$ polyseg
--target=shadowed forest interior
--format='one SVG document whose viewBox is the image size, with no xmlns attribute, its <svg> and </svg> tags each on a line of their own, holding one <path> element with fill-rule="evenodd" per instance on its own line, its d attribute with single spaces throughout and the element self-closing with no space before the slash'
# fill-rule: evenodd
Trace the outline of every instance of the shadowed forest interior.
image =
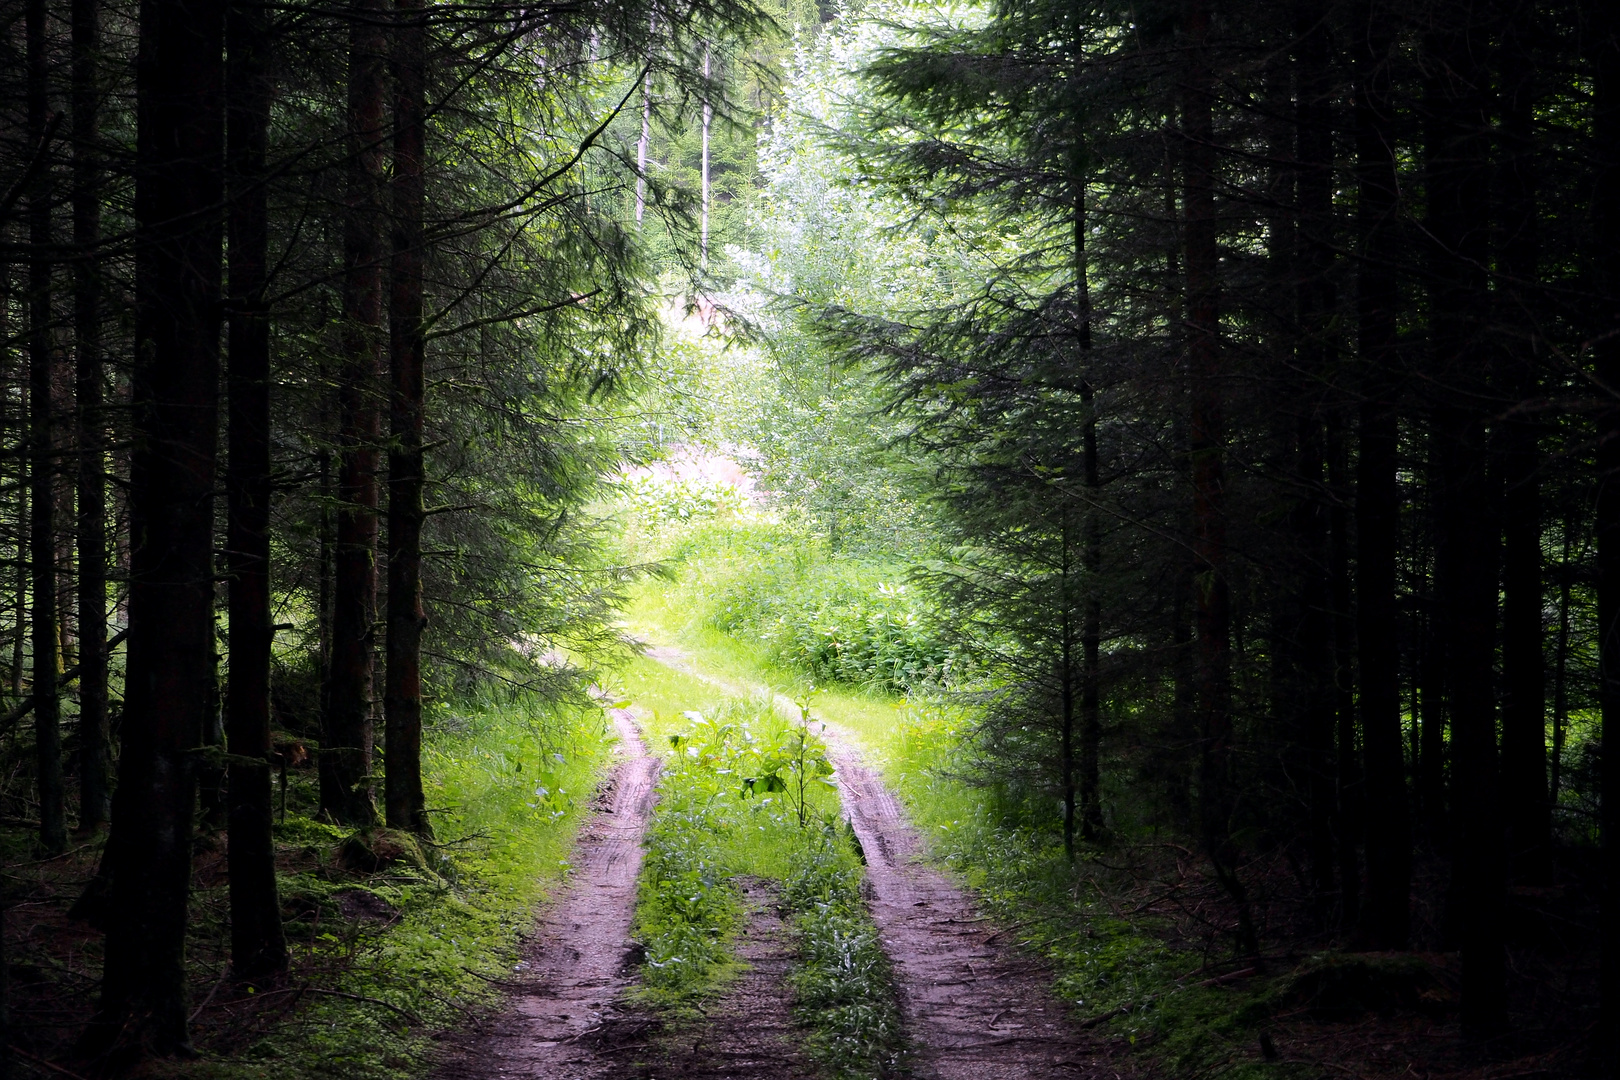
<svg viewBox="0 0 1620 1080">
<path fill-rule="evenodd" d="M 852 784 L 895 793 L 922 851 L 1066 1009 L 1074 1071 L 1108 1077 L 1620 1077 L 1620 755 L 1602 752 L 1620 719 L 1620 391 L 1620 6 L 1607 0 L 341 0 L 0 0 L 0 1077 L 462 1077 L 468 1016 L 495 1026 L 540 947 L 535 914 L 565 892 L 639 736 L 659 763 L 622 998 L 663 1041 L 637 1067 L 669 1076 L 680 1031 L 720 1031 L 727 993 L 779 994 L 816 1077 L 935 1076 L 907 964 L 873 894 Z M 744 941 L 765 910 L 780 954 Z"/>
</svg>

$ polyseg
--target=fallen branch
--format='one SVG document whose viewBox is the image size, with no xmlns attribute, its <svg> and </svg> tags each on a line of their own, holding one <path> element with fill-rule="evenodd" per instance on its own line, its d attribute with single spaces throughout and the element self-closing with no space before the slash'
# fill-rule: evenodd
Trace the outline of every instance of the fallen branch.
<svg viewBox="0 0 1620 1080">
<path fill-rule="evenodd" d="M 305 992 L 348 999 L 381 1006 L 391 1010 L 413 1024 L 420 1026 L 426 1026 L 424 1020 L 407 1010 L 382 1000 L 348 992 L 312 987 L 304 987 Z"/>
<path fill-rule="evenodd" d="M 0 866 L 0 870 L 9 870 L 41 865 L 62 859 L 93 846 L 93 843 L 87 843 L 46 858 L 25 862 Z M 24 824 L 37 825 L 37 822 L 29 821 Z"/>
</svg>

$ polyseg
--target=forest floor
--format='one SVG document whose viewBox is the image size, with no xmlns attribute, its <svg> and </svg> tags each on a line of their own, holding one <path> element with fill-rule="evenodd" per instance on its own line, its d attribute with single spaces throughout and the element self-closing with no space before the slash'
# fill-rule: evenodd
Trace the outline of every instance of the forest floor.
<svg viewBox="0 0 1620 1080">
<path fill-rule="evenodd" d="M 774 892 L 766 882 L 740 881 L 748 921 L 736 941 L 742 974 L 692 1020 L 672 1019 L 634 1000 L 635 950 L 631 937 L 637 845 L 651 815 L 655 764 L 634 731 L 632 710 L 616 709 L 624 758 L 576 846 L 574 880 L 543 919 L 507 1008 L 460 1038 L 441 1080 L 664 1078 L 806 1078 L 824 1075 L 802 1050 L 804 1032 L 796 1030 L 787 976 L 793 948 Z M 1116 1077 L 1133 1069 L 1120 1058 L 1125 1044 L 1083 1031 L 1052 992 L 1047 971 L 1006 944 L 1002 932 L 979 916 L 962 887 L 921 861 L 921 841 L 898 802 L 866 763 L 852 733 L 827 724 L 820 728 L 836 762 L 840 799 L 867 863 L 868 903 L 893 969 L 909 1049 L 907 1074 L 940 1080 L 1043 1080 L 1050 1077 Z M 695 669 L 686 655 L 667 647 L 653 647 L 650 658 L 741 698 L 758 691 Z M 797 706 L 778 694 L 778 710 L 797 717 Z"/>
</svg>

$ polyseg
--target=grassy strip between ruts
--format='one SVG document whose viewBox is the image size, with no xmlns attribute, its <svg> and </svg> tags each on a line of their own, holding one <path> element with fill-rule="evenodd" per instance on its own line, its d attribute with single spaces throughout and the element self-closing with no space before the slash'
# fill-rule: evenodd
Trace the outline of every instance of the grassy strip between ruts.
<svg viewBox="0 0 1620 1080">
<path fill-rule="evenodd" d="M 776 883 L 790 915 L 799 954 L 790 977 L 796 1019 L 808 1029 L 808 1052 L 835 1076 L 862 1079 L 890 1075 L 900 1066 L 902 1041 L 889 966 L 860 895 L 863 870 L 841 819 L 824 747 L 811 727 L 782 719 L 765 700 L 749 702 L 731 698 L 697 680 L 643 660 L 627 670 L 628 695 L 646 710 L 649 740 L 665 760 L 638 898 L 637 934 L 647 954 L 640 994 L 648 1001 L 681 1017 L 703 999 L 721 992 L 735 972 L 734 936 L 746 914 L 731 882 L 744 875 Z"/>
<path fill-rule="evenodd" d="M 465 1023 L 468 1012 L 493 1006 L 499 998 L 493 982 L 511 971 L 538 902 L 564 873 L 576 826 L 600 775 L 609 741 L 599 709 L 562 715 L 494 704 L 457 715 L 441 715 L 431 727 L 423 765 L 438 841 L 424 846 L 382 831 L 347 834 L 294 812 L 277 829 L 282 894 L 294 964 L 287 983 L 248 995 L 227 987 L 198 1009 L 204 1058 L 174 1067 L 187 1077 L 335 1077 L 386 1080 L 422 1075 L 432 1067 L 433 1034 Z M 313 801 L 311 778 L 294 780 L 293 807 Z M 207 1014 L 223 1007 L 217 1026 Z"/>
</svg>

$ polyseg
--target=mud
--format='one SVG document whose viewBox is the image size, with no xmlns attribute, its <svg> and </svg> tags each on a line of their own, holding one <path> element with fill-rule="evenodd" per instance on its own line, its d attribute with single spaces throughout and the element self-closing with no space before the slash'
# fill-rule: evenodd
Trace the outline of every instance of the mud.
<svg viewBox="0 0 1620 1080">
<path fill-rule="evenodd" d="M 601 1052 L 625 1063 L 618 1075 L 632 1080 L 805 1080 L 822 1075 L 799 1047 L 802 1041 L 791 1016 L 791 992 L 784 981 L 795 956 L 790 930 L 783 920 L 775 894 L 765 883 L 744 879 L 738 885 L 749 908 L 749 922 L 736 941 L 737 955 L 745 966 L 739 977 L 708 1009 L 703 1022 L 654 1038 L 644 1047 L 602 1044 Z"/>
<path fill-rule="evenodd" d="M 834 724 L 818 724 L 831 749 L 844 808 L 867 860 L 871 911 L 895 972 L 902 1012 L 913 1049 L 911 1067 L 918 1080 L 999 1080 L 1118 1076 L 1106 1042 L 1081 1030 L 1050 988 L 1050 974 L 998 938 L 997 928 L 978 917 L 964 888 L 922 862 L 923 844 L 898 801 L 863 762 L 850 734 Z M 739 696 L 750 696 L 749 688 L 699 672 L 679 649 L 653 645 L 648 657 Z M 774 694 L 773 705 L 785 717 L 797 719 L 798 707 L 784 695 Z"/>
<path fill-rule="evenodd" d="M 439 1075 L 445 1080 L 494 1080 L 507 1077 L 552 1080 L 596 1080 L 621 1074 L 595 1048 L 605 1033 L 635 1035 L 625 1024 L 650 1023 L 620 1012 L 617 1003 L 633 977 L 636 965 L 630 938 L 637 878 L 642 860 L 642 840 L 653 809 L 658 763 L 645 750 L 630 710 L 611 710 L 621 758 L 576 842 L 569 883 L 545 913 L 508 987 L 512 997 L 505 1012 L 461 1036 Z"/>
<path fill-rule="evenodd" d="M 918 1080 L 1043 1080 L 1050 1077 L 1114 1076 L 1104 1043 L 1080 1031 L 1050 989 L 1050 976 L 1034 962 L 995 942 L 995 928 L 977 917 L 966 893 L 941 873 L 919 862 L 922 841 L 906 820 L 902 808 L 847 742 L 828 727 L 846 813 L 867 859 L 871 912 L 895 972 L 902 1013 L 913 1048 L 912 1067 Z"/>
<path fill-rule="evenodd" d="M 742 882 L 752 916 L 737 945 L 745 970 L 698 1022 L 667 1030 L 656 1017 L 623 1001 L 637 962 L 629 940 L 641 839 L 652 810 L 657 764 L 646 754 L 627 710 L 615 711 L 626 759 L 618 768 L 603 807 L 581 833 L 571 886 L 545 918 L 515 983 L 511 1008 L 478 1031 L 469 1032 L 443 1080 L 491 1080 L 522 1077 L 542 1080 L 740 1080 L 817 1077 L 818 1071 L 799 1049 L 785 977 L 792 960 L 792 939 L 764 883 Z M 921 1080 L 1030 1080 L 1119 1076 L 1106 1043 L 1080 1029 L 1051 991 L 1049 973 L 999 940 L 994 927 L 979 919 L 965 890 L 921 861 L 922 842 L 897 801 L 862 759 L 848 733 L 826 724 L 844 808 L 867 859 L 871 910 L 893 968 L 911 1050 L 909 1075 Z M 676 649 L 655 646 L 647 655 L 731 693 L 748 696 L 751 689 L 702 674 Z M 775 704 L 784 714 L 798 717 L 792 702 L 777 694 Z"/>
</svg>

